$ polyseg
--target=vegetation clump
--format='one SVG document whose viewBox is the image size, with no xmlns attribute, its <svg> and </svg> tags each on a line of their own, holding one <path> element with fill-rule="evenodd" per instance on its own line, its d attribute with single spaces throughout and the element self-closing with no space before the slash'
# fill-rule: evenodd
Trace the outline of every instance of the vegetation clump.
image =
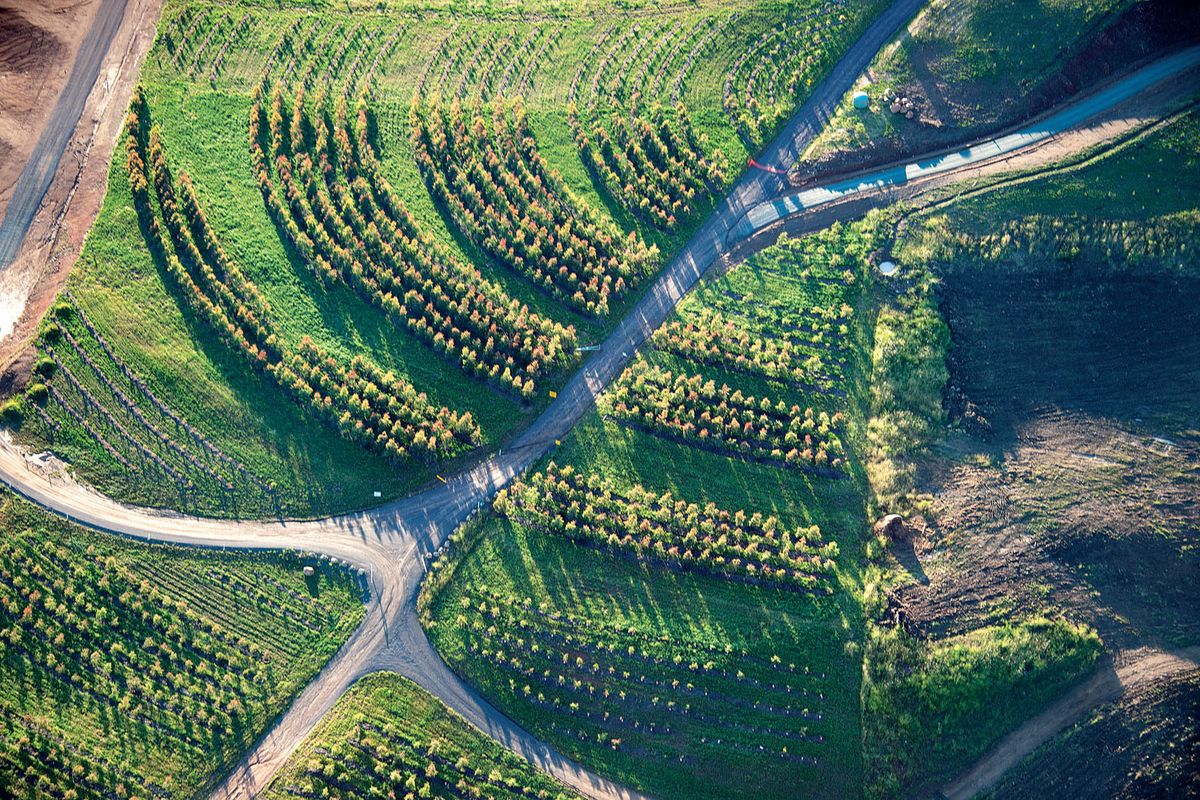
<svg viewBox="0 0 1200 800">
<path fill-rule="evenodd" d="M 361 586 L 345 571 L 324 569 L 309 586 L 301 576 L 301 558 L 286 554 L 219 554 L 127 542 L 88 532 L 53 517 L 8 494 L 0 500 L 0 717 L 0 793 L 19 798 L 46 797 L 110 798 L 119 790 L 129 797 L 189 798 L 221 776 L 330 658 L 362 617 Z"/>
<path fill-rule="evenodd" d="M 876 628 L 868 639 L 863 693 L 866 794 L 873 798 L 904 796 L 928 787 L 931 780 L 950 778 L 1008 730 L 1036 713 L 1088 671 L 1101 654 L 1101 640 L 1094 630 L 1067 622 L 1036 618 L 977 630 L 932 644 L 915 640 L 900 630 Z M 917 786 L 912 782 L 919 776 L 925 785 Z"/>
<path fill-rule="evenodd" d="M 500 800 L 576 800 L 579 795 L 560 784 L 473 727 L 424 690 L 407 679 L 393 673 L 377 673 L 360 679 L 340 700 L 270 784 L 263 796 L 269 800 L 299 796 L 321 797 L 333 794 L 345 800 L 364 800 L 381 796 L 404 797 L 473 798 L 483 796 Z"/>
</svg>

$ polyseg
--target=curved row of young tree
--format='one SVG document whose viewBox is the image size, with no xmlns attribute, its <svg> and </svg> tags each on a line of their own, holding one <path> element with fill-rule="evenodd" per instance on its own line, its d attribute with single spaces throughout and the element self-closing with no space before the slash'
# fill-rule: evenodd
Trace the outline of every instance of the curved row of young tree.
<svg viewBox="0 0 1200 800">
<path fill-rule="evenodd" d="M 723 104 L 726 114 L 749 148 L 755 149 L 771 136 L 779 124 L 816 84 L 822 71 L 834 58 L 836 41 L 845 34 L 854 10 L 846 8 L 846 0 L 829 0 L 811 11 L 777 23 L 752 42 L 727 72 L 723 90 Z"/>
<path fill-rule="evenodd" d="M 724 154 L 709 147 L 706 138 L 695 131 L 687 108 L 681 101 L 665 107 L 654 93 L 644 94 L 646 87 L 671 71 L 674 61 L 684 58 L 683 43 L 714 22 L 707 16 L 686 31 L 681 22 L 660 28 L 655 37 L 635 23 L 618 36 L 611 27 L 595 44 L 576 73 L 569 94 L 568 117 L 581 159 L 597 180 L 603 184 L 624 207 L 661 228 L 670 230 L 691 213 L 698 198 L 716 192 L 728 179 Z M 649 48 L 643 46 L 648 35 L 653 43 Z"/>
<path fill-rule="evenodd" d="M 659 434 L 722 452 L 783 462 L 789 466 L 839 470 L 844 466 L 845 450 L 838 433 L 845 421 L 841 412 L 830 413 L 774 401 L 767 397 L 757 398 L 698 374 L 677 374 L 639 358 L 626 371 L 610 391 L 600 400 L 600 409 L 607 415 Z"/>
<path fill-rule="evenodd" d="M 818 527 L 781 531 L 776 517 L 721 510 L 711 503 L 704 506 L 672 497 L 668 492 L 660 496 L 636 486 L 622 491 L 612 482 L 597 475 L 584 475 L 568 466 L 560 469 L 552 461 L 543 471 L 518 480 L 497 496 L 493 508 L 499 513 L 533 529 L 625 553 L 639 559 L 678 564 L 710 573 L 735 576 L 739 579 L 810 590 L 829 589 L 823 576 L 832 574 L 838 550 L 836 543 L 822 543 Z"/>
<path fill-rule="evenodd" d="M 528 126 L 522 100 L 496 99 L 470 115 L 456 99 L 444 104 L 437 94 L 428 98 L 414 97 L 410 110 L 410 121 L 417 163 L 433 196 L 445 207 L 460 230 L 493 258 L 587 314 L 605 315 L 611 301 L 621 297 L 657 265 L 658 248 L 646 245 L 633 231 L 625 238 L 612 226 L 601 221 L 582 200 L 573 197 L 560 176 L 546 164 Z"/>
<path fill-rule="evenodd" d="M 269 307 L 257 288 L 225 253 L 201 208 L 186 173 L 176 181 L 169 171 L 158 130 L 151 126 L 145 103 L 139 92 L 134 98 L 126 128 L 126 164 L 137 211 L 152 250 L 157 250 L 166 270 L 191 308 L 211 325 L 217 335 L 268 376 L 348 438 L 389 457 L 443 458 L 456 455 L 479 444 L 480 432 L 469 413 L 459 414 L 434 404 L 407 381 L 357 356 L 347 366 L 330 356 L 307 338 L 295 348 L 280 340 L 271 326 Z"/>
<path fill-rule="evenodd" d="M 759 335 L 716 310 L 704 309 L 691 317 L 673 319 L 655 332 L 651 342 L 656 348 L 696 363 L 759 376 L 769 380 L 816 388 L 830 380 L 830 374 L 820 355 L 799 350 L 788 338 Z"/>
<path fill-rule="evenodd" d="M 182 549 L 128 543 L 78 530 L 7 494 L 0 502 L 0 626 L 0 794 L 6 798 L 76 800 L 184 800 L 242 753 L 329 658 L 361 618 L 360 590 L 355 578 L 341 569 L 322 568 L 311 580 L 320 597 L 310 596 L 300 572 L 306 562 L 296 555 L 225 555 L 194 558 Z"/>
<path fill-rule="evenodd" d="M 349 285 L 363 298 L 470 373 L 530 398 L 535 391 L 535 381 L 575 360 L 575 331 L 530 311 L 478 271 L 447 254 L 419 225 L 383 175 L 369 132 L 371 123 L 365 99 L 359 100 L 352 114 L 342 100 L 332 104 L 319 96 L 310 109 L 302 93 L 288 101 L 279 85 L 272 90 L 269 110 L 264 108 L 260 91 L 251 114 L 250 138 L 254 167 L 267 208 L 294 247 L 321 278 Z"/>
</svg>

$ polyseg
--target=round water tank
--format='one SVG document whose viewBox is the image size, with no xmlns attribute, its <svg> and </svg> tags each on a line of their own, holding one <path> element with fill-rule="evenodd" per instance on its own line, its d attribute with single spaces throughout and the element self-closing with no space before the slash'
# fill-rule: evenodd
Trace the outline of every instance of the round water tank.
<svg viewBox="0 0 1200 800">
<path fill-rule="evenodd" d="M 868 94 L 864 91 L 858 91 L 853 96 L 853 104 L 856 109 L 863 110 L 869 108 L 870 100 Z"/>
<path fill-rule="evenodd" d="M 878 266 L 878 270 L 882 275 L 887 276 L 893 275 L 898 271 L 898 267 L 896 263 L 890 260 L 881 262 Z"/>
</svg>

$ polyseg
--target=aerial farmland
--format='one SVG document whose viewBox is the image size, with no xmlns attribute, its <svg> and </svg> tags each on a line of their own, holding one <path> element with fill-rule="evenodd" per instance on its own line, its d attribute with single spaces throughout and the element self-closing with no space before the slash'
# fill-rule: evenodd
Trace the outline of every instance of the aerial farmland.
<svg viewBox="0 0 1200 800">
<path fill-rule="evenodd" d="M 1200 33 L 1200 10 L 1181 0 L 475 0 L 88 0 L 0 3 L 0 747 L 0 797 L 38 799 L 428 798 L 573 799 L 1186 797 L 1199 793 L 1200 589 Z"/>
</svg>

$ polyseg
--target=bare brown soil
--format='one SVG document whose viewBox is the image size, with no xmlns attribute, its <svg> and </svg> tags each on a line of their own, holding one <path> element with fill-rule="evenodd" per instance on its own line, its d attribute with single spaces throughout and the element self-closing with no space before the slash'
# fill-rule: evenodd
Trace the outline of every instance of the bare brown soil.
<svg viewBox="0 0 1200 800">
<path fill-rule="evenodd" d="M 66 280 L 102 203 L 107 184 L 107 170 L 125 112 L 144 59 L 152 43 L 163 0 L 130 0 L 119 30 L 109 50 L 59 168 L 31 226 L 19 255 L 0 275 L 0 299 L 21 303 L 24 308 L 11 334 L 0 340 L 0 394 L 26 381 L 33 354 L 29 345 L 40 321 Z M 68 22 L 56 22 L 70 29 L 70 35 L 54 63 L 46 68 L 57 77 L 54 90 L 44 101 L 43 123 L 73 64 L 75 53 L 93 17 L 96 1 L 70 3 L 59 0 L 42 0 L 32 5 L 22 0 L 0 0 L 0 7 L 9 2 L 21 6 L 21 16 L 38 21 L 76 13 Z M 11 179 L 2 191 L 10 192 L 41 127 L 30 131 L 14 154 Z M 0 73 L 0 108 L 6 108 L 10 95 Z M 41 28 L 58 31 L 44 23 Z M 89 17 L 80 16 L 86 8 Z"/>
<path fill-rule="evenodd" d="M 1046 264 L 1015 274 L 966 269 L 943 273 L 940 306 L 952 331 L 950 409 L 962 426 L 922 465 L 921 484 L 933 499 L 928 514 L 915 520 L 913 542 L 892 545 L 899 564 L 914 580 L 892 591 L 890 618 L 919 637 L 941 638 L 1036 613 L 1060 614 L 1096 627 L 1109 654 L 1092 677 L 996 744 L 985 756 L 941 791 L 944 798 L 969 798 L 997 783 L 1016 762 L 1048 741 L 1047 750 L 1033 755 L 1037 768 L 1020 769 L 1003 784 L 1005 797 L 1056 796 L 1171 796 L 1194 775 L 1197 743 L 1180 732 L 1197 719 L 1193 686 L 1190 712 L 1173 700 L 1141 718 L 1132 713 L 1154 687 L 1200 662 L 1200 551 L 1200 365 L 1200 310 L 1193 302 L 1200 280 L 1093 274 L 1086 265 Z M 1163 753 L 1136 741 L 1127 751 L 1089 750 L 1084 760 L 1073 742 L 1117 742 L 1142 721 L 1186 749 Z M 1053 738 L 1101 706 L 1107 732 L 1084 727 Z M 1087 783 L 1093 771 L 1107 782 Z"/>
<path fill-rule="evenodd" d="M 1172 50 L 1200 41 L 1200 6 L 1190 0 L 1150 0 L 1138 3 L 1099 29 L 1093 37 L 1063 62 L 1062 67 L 1025 93 L 1011 96 L 1001 95 L 988 86 L 942 80 L 938 74 L 939 52 L 914 50 L 913 70 L 918 74 L 912 84 L 898 88 L 900 94 L 916 100 L 916 112 L 924 124 L 906 126 L 898 133 L 855 150 L 830 152 L 813 161 L 801 164 L 795 180 L 806 182 L 852 172 L 927 153 L 1006 130 L 1038 116 L 1080 94 L 1085 94 L 1119 74 Z"/>
<path fill-rule="evenodd" d="M 940 636 L 964 631 L 1020 613 L 1055 608 L 1095 626 L 1113 652 L 1151 644 L 1163 649 L 1200 640 L 1200 594 L 1194 586 L 1200 560 L 1200 373 L 1194 358 L 1200 350 L 1200 312 L 1189 301 L 1200 285 L 1137 279 L 1103 282 L 1078 274 L 1008 277 L 976 274 L 946 277 L 942 303 L 954 340 L 951 369 L 958 409 L 968 404 L 980 417 L 954 437 L 924 466 L 923 482 L 934 499 L 925 534 L 900 558 L 918 580 L 895 593 L 894 617 L 921 635 Z"/>
<path fill-rule="evenodd" d="M 987 796 L 1000 800 L 1034 797 L 1065 797 L 1094 800 L 1117 797 L 1176 798 L 1200 796 L 1200 669 L 1194 669 L 1163 679 L 1143 682 L 1131 688 L 1120 700 L 1099 709 L 1023 761 Z"/>
<path fill-rule="evenodd" d="M 1194 549 L 1200 524 L 1200 440 L 1179 441 L 1169 448 L 1110 420 L 1047 408 L 1020 426 L 1000 457 L 964 436 L 928 468 L 927 479 L 936 490 L 931 525 L 901 562 L 922 581 L 897 590 L 894 611 L 905 625 L 918 634 L 939 637 L 959 633 L 1025 613 L 1051 608 L 1095 626 L 1109 647 L 1121 649 L 1151 642 L 1160 646 L 1200 637 L 1200 595 L 1192 584 L 1200 568 Z"/>
<path fill-rule="evenodd" d="M 91 23 L 99 0 L 0 0 L 0 218 L 4 214 L 12 190 L 28 156 L 70 72 L 79 46 Z"/>
</svg>

